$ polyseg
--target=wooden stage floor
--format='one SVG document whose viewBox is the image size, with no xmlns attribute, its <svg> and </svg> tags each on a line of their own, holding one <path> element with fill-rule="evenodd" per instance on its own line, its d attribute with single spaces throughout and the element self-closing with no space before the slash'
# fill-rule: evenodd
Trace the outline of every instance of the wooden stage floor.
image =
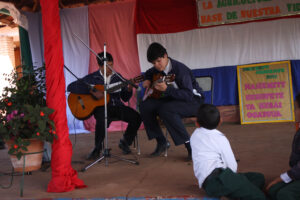
<svg viewBox="0 0 300 200">
<path fill-rule="evenodd" d="M 94 134 L 85 134 L 69 135 L 73 145 L 72 167 L 79 172 L 79 178 L 83 180 L 88 187 L 83 189 L 77 189 L 73 191 L 64 193 L 47 193 L 46 189 L 51 177 L 51 169 L 44 171 L 39 170 L 25 176 L 24 195 L 24 199 L 78 198 L 109 198 L 118 197 L 127 198 L 150 197 L 154 198 L 175 197 L 190 197 L 200 199 L 205 196 L 204 191 L 199 189 L 196 178 L 194 176 L 192 162 L 186 160 L 187 153 L 183 145 L 175 147 L 172 141 L 167 158 L 163 156 L 155 158 L 150 158 L 149 155 L 155 148 L 155 141 L 148 141 L 144 130 L 140 130 L 138 134 L 141 147 L 141 156 L 136 155 L 136 151 L 134 149 L 133 154 L 124 156 L 122 155 L 118 145 L 122 132 L 109 133 L 109 146 L 112 150 L 111 153 L 130 159 L 137 159 L 141 164 L 136 165 L 110 158 L 106 167 L 103 161 L 95 165 L 84 172 L 79 171 L 88 163 L 85 159 L 86 155 L 93 149 Z M 281 173 L 288 169 L 288 161 L 291 149 L 291 145 L 295 129 L 294 123 L 276 123 L 264 124 L 242 125 L 235 123 L 223 123 L 219 129 L 227 135 L 237 159 L 241 160 L 238 162 L 240 172 L 253 171 L 257 171 L 261 172 L 265 175 L 267 182 L 276 177 Z M 0 189 L 1 199 L 20 199 L 20 182 L 21 176 L 14 177 L 12 188 L 6 189 Z M 0 173 L 6 173 L 11 171 L 11 164 L 6 150 L 0 150 Z M 0 185 L 8 185 L 10 178 L 9 176 L 0 176 Z M 192 126 L 187 128 L 190 134 L 196 128 Z"/>
</svg>

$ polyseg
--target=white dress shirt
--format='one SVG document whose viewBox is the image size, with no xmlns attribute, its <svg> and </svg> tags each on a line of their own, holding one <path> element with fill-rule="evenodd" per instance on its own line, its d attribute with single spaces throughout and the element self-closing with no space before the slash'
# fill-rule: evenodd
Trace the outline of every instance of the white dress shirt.
<svg viewBox="0 0 300 200">
<path fill-rule="evenodd" d="M 286 183 L 288 183 L 292 181 L 292 180 L 287 173 L 286 171 L 284 174 L 283 172 L 280 176 L 281 179 Z"/>
<path fill-rule="evenodd" d="M 114 73 L 113 71 L 111 75 L 110 73 L 110 75 L 106 77 L 107 84 L 111 84 L 110 83 L 111 78 Z M 104 78 L 104 75 L 100 69 L 99 71 L 101 76 Z"/>
<path fill-rule="evenodd" d="M 110 83 L 111 81 L 112 76 L 116 73 L 115 72 L 111 72 L 113 73 L 106 77 L 108 78 L 106 78 L 107 84 L 107 89 L 109 89 L 115 86 L 120 85 L 123 83 L 120 81 L 114 83 Z M 116 93 L 121 91 L 122 89 L 123 88 L 118 88 L 120 89 L 115 90 L 112 92 L 109 93 Z M 104 75 L 101 71 L 100 69 L 99 71 L 101 76 L 104 78 Z"/>
<path fill-rule="evenodd" d="M 167 74 L 172 70 L 172 65 L 169 59 L 168 58 L 168 63 L 166 67 L 165 68 L 164 73 Z"/>
<path fill-rule="evenodd" d="M 201 127 L 196 129 L 193 133 L 190 139 L 190 142 L 192 150 L 192 156 L 194 173 L 198 181 L 200 189 L 204 181 L 209 174 L 216 168 L 230 168 L 233 172 L 237 172 L 237 163 L 229 142 L 225 135 L 219 131 L 215 129 L 211 130 L 207 129 Z"/>
</svg>

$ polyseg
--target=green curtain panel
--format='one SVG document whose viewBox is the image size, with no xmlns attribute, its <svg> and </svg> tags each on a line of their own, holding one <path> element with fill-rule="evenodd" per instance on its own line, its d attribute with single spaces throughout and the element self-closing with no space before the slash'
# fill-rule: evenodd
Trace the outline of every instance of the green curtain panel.
<svg viewBox="0 0 300 200">
<path fill-rule="evenodd" d="M 30 46 L 28 34 L 27 29 L 26 31 L 23 27 L 19 26 L 19 35 L 20 39 L 21 55 L 21 63 L 23 67 L 23 73 L 29 73 L 33 72 L 33 67 L 31 51 Z"/>
</svg>

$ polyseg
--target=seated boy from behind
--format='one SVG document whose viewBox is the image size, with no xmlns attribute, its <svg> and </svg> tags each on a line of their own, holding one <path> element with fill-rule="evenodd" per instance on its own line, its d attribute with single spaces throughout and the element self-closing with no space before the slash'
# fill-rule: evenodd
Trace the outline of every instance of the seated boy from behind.
<svg viewBox="0 0 300 200">
<path fill-rule="evenodd" d="M 283 173 L 267 185 L 267 190 L 271 200 L 299 200 L 300 198 L 300 129 L 298 129 L 294 137 L 292 144 L 292 151 L 290 155 L 289 166 L 290 164 L 290 169 L 289 169 L 284 173 Z M 297 121 L 299 121 L 300 115 L 300 95 L 299 93 L 296 97 L 295 104 L 295 113 Z"/>
<path fill-rule="evenodd" d="M 194 173 L 197 179 L 198 179 L 199 187 L 204 189 L 209 196 L 220 197 L 225 196 L 229 198 L 240 198 L 244 200 L 262 200 L 266 199 L 264 193 L 258 188 L 263 188 L 265 180 L 263 175 L 259 173 L 237 173 L 237 163 L 229 142 L 225 135 L 216 129 L 220 122 L 220 114 L 217 108 L 213 105 L 207 104 L 203 104 L 199 109 L 197 115 L 197 120 L 196 124 L 198 128 L 193 133 L 190 141 L 192 150 L 192 154 Z"/>
</svg>

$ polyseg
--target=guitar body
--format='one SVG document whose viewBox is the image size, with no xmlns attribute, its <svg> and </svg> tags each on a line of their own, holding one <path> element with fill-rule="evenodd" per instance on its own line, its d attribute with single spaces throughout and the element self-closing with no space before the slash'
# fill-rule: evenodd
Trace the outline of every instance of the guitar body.
<svg viewBox="0 0 300 200">
<path fill-rule="evenodd" d="M 96 99 L 90 94 L 78 94 L 70 93 L 68 97 L 68 104 L 70 109 L 72 113 L 76 118 L 80 120 L 84 120 L 90 117 L 96 107 L 105 105 L 105 102 L 104 97 L 100 99 Z M 107 92 L 112 92 L 121 88 L 129 84 L 125 82 L 122 83 L 107 90 Z M 138 83 L 144 80 L 144 76 L 141 75 L 129 80 L 133 83 Z M 94 88 L 99 91 L 104 91 L 104 86 L 102 85 L 95 85 Z M 107 104 L 109 101 L 110 97 L 108 93 L 107 94 Z"/>
<path fill-rule="evenodd" d="M 99 106 L 104 106 L 105 103 L 104 98 L 100 99 L 96 99 L 90 94 L 78 94 L 70 93 L 68 97 L 68 104 L 70 109 L 72 113 L 76 118 L 80 120 L 84 120 L 90 117 L 92 114 L 95 108 Z M 100 91 L 104 91 L 104 86 L 102 85 L 95 85 L 94 88 Z M 109 94 L 107 94 L 107 104 L 109 101 Z"/>
<path fill-rule="evenodd" d="M 158 74 L 154 74 L 152 78 L 152 83 L 151 88 L 153 89 L 152 94 L 149 95 L 149 98 L 159 99 L 162 95 L 162 92 L 154 88 L 154 83 L 159 80 L 162 76 L 161 74 L 157 73 Z"/>
<path fill-rule="evenodd" d="M 151 87 L 150 88 L 147 94 L 146 93 L 143 99 L 145 99 L 144 100 L 148 98 L 152 98 L 157 99 L 161 98 L 163 94 L 164 93 L 160 91 L 156 89 L 155 89 L 154 85 L 160 82 L 165 82 L 167 84 L 174 81 L 175 79 L 175 74 L 171 74 L 164 76 L 159 73 L 156 74 L 153 74 Z"/>
</svg>

